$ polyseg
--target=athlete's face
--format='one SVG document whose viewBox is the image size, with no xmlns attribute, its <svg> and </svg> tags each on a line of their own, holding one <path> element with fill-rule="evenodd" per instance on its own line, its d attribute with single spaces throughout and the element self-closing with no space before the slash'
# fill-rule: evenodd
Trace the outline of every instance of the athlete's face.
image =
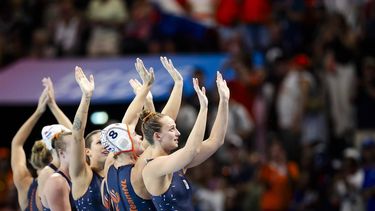
<svg viewBox="0 0 375 211">
<path fill-rule="evenodd" d="M 105 163 L 105 161 L 108 155 L 108 151 L 105 149 L 101 143 L 100 138 L 100 132 L 93 134 L 91 138 L 93 140 L 90 146 L 90 149 L 86 149 L 86 152 L 91 161 L 95 161 L 101 163 Z"/>
<path fill-rule="evenodd" d="M 161 140 L 160 141 L 162 147 L 165 151 L 169 152 L 177 148 L 178 146 L 178 141 L 180 134 L 181 133 L 177 130 L 176 125 L 173 119 L 172 120 L 169 116 L 165 116 L 160 119 L 160 123 L 162 124 L 161 131 L 162 132 L 156 133 L 156 137 Z"/>
</svg>

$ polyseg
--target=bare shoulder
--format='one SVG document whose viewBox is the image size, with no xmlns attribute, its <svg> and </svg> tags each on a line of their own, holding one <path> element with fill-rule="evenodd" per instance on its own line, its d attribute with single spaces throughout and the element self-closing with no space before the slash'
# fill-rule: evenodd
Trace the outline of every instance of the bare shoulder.
<svg viewBox="0 0 375 211">
<path fill-rule="evenodd" d="M 46 168 L 44 168 L 39 172 L 38 179 L 38 185 L 39 185 L 43 186 L 47 181 L 50 176 L 54 173 L 54 172 L 55 171 L 50 168 L 44 167 Z"/>
<path fill-rule="evenodd" d="M 144 168 L 148 163 L 148 160 L 150 156 L 149 154 L 150 154 L 147 150 L 141 154 L 137 160 L 133 168 L 132 169 L 136 175 L 142 175 L 142 172 Z"/>
<path fill-rule="evenodd" d="M 166 156 L 161 156 L 154 158 L 155 159 L 145 161 L 146 163 L 143 167 L 141 171 L 141 172 L 143 175 L 155 172 L 158 168 L 162 167 L 163 164 L 168 163 L 168 155 L 164 155 Z"/>
<path fill-rule="evenodd" d="M 66 189 L 69 189 L 69 185 L 66 180 L 63 176 L 57 173 L 52 173 L 48 178 L 45 184 L 45 189 L 47 194 L 56 191 L 62 191 Z M 51 192 L 47 191 L 50 190 Z"/>
</svg>

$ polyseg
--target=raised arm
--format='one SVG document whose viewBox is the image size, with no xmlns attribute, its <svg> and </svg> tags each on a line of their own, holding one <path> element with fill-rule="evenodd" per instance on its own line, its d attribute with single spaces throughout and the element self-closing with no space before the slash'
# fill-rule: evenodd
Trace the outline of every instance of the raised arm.
<svg viewBox="0 0 375 211">
<path fill-rule="evenodd" d="M 151 92 L 152 91 L 149 91 L 144 102 L 143 108 L 146 110 L 151 110 L 149 111 L 155 112 L 155 108 L 153 102 L 153 98 Z M 136 95 L 140 92 L 142 85 L 137 79 L 131 79 L 129 82 L 133 89 L 134 94 Z"/>
<path fill-rule="evenodd" d="M 137 58 L 137 62 L 135 63 L 135 67 L 138 73 L 141 78 L 142 82 L 142 84 L 145 84 L 146 79 L 147 81 L 147 76 L 149 72 L 144 65 L 143 61 L 141 59 Z M 155 109 L 153 101 L 153 97 L 151 91 L 149 91 L 146 97 L 146 99 L 144 103 L 144 109 L 147 110 L 154 112 L 155 112 Z M 136 95 L 137 93 L 140 89 L 141 85 L 138 80 L 134 79 L 134 82 L 136 83 L 131 83 L 132 88 L 133 86 L 133 91 L 134 91 Z"/>
<path fill-rule="evenodd" d="M 27 190 L 32 181 L 32 177 L 27 167 L 26 155 L 23 147 L 32 130 L 41 116 L 45 111 L 48 99 L 47 93 L 47 89 L 44 89 L 39 99 L 38 106 L 34 112 L 20 128 L 17 132 L 13 138 L 11 145 L 11 165 L 13 176 L 14 183 L 17 188 L 19 192 Z"/>
<path fill-rule="evenodd" d="M 146 166 L 143 172 L 144 177 L 150 177 L 154 178 L 167 175 L 185 168 L 193 159 L 196 156 L 200 149 L 201 143 L 203 141 L 207 118 L 208 106 L 208 101 L 205 92 L 205 88 L 200 89 L 198 85 L 198 79 L 193 79 L 194 87 L 199 99 L 200 105 L 200 109 L 196 121 L 190 134 L 184 147 L 169 155 L 157 157 Z"/>
<path fill-rule="evenodd" d="M 168 100 L 164 108 L 161 113 L 165 114 L 172 118 L 174 120 L 176 120 L 181 104 L 183 87 L 183 79 L 181 75 L 175 67 L 170 59 L 169 60 L 165 57 L 160 57 L 161 62 L 165 68 L 169 73 L 173 79 L 174 81 L 174 85 L 172 91 Z"/>
<path fill-rule="evenodd" d="M 150 90 L 152 85 L 154 81 L 154 73 L 152 68 L 151 67 L 149 72 L 145 69 L 144 68 L 144 72 L 139 74 L 143 74 L 144 80 L 144 82 L 142 86 L 139 90 L 139 91 L 127 109 L 123 118 L 122 123 L 127 124 L 134 129 L 138 121 L 139 115 L 143 107 L 145 99 Z M 142 60 L 138 59 L 137 58 L 137 62 L 135 64 L 137 71 L 141 70 L 142 68 L 140 67 Z M 132 78 L 129 83 L 135 83 Z"/>
<path fill-rule="evenodd" d="M 92 94 L 94 90 L 94 79 L 93 75 L 90 75 L 90 79 L 88 80 L 85 75 L 83 71 L 80 67 L 75 67 L 75 78 L 82 91 L 82 95 L 80 103 L 75 116 L 72 129 L 72 133 L 74 138 L 72 145 L 72 155 L 71 160 L 74 162 L 70 162 L 69 167 L 69 173 L 73 180 L 80 176 L 90 168 L 86 162 L 85 153 L 85 146 L 84 135 L 87 119 L 88 111 Z"/>
<path fill-rule="evenodd" d="M 217 80 L 216 80 L 218 91 L 220 98 L 219 102 L 218 109 L 216 116 L 209 138 L 202 143 L 199 153 L 194 157 L 193 161 L 189 164 L 187 168 L 191 168 L 200 164 L 210 157 L 214 153 L 215 153 L 220 146 L 224 143 L 225 135 L 227 130 L 228 120 L 228 107 L 229 102 L 230 92 L 225 80 L 223 80 L 222 75 L 217 71 Z"/>
<path fill-rule="evenodd" d="M 59 124 L 63 125 L 69 129 L 73 128 L 72 127 L 72 123 L 69 119 L 58 106 L 56 102 L 55 97 L 54 89 L 52 81 L 50 77 L 46 77 L 48 78 L 43 78 L 42 83 L 43 81 L 43 85 L 47 88 L 48 92 L 49 101 L 48 102 L 48 106 L 51 111 Z"/>
</svg>

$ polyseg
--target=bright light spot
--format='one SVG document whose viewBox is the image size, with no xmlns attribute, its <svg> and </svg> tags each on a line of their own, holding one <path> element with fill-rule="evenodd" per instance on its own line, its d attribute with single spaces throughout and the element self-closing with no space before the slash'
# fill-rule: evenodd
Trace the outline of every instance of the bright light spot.
<svg viewBox="0 0 375 211">
<path fill-rule="evenodd" d="M 98 111 L 100 112 L 94 112 L 90 117 L 90 121 L 91 119 L 92 124 L 98 125 L 102 125 L 106 123 L 107 123 L 108 119 L 108 115 L 107 112 L 103 111 Z"/>
</svg>

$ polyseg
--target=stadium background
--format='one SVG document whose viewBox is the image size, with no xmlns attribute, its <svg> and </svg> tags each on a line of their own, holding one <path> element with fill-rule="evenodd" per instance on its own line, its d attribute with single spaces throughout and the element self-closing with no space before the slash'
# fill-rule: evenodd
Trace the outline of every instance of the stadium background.
<svg viewBox="0 0 375 211">
<path fill-rule="evenodd" d="M 42 87 L 41 78 L 50 75 L 55 86 L 57 103 L 71 120 L 78 105 L 77 97 L 78 87 L 74 83 L 74 66 L 79 65 L 93 74 L 98 88 L 89 112 L 104 111 L 108 113 L 108 122 L 98 125 L 88 122 L 87 131 L 103 127 L 110 122 L 120 119 L 133 95 L 127 80 L 133 77 L 138 78 L 133 63 L 137 57 L 143 59 L 147 67 L 153 66 L 157 71 L 155 86 L 153 90 L 155 104 L 158 111 L 162 108 L 173 81 L 168 76 L 158 60 L 161 55 L 171 59 L 184 76 L 185 86 L 182 106 L 177 125 L 184 137 L 190 129 L 197 108 L 195 96 L 189 87 L 191 76 L 199 77 L 204 85 L 209 87 L 210 117 L 215 115 L 216 97 L 214 79 L 215 71 L 222 71 L 231 89 L 230 122 L 225 143 L 215 155 L 199 167 L 189 170 L 188 175 L 194 186 L 194 203 L 197 210 L 375 210 L 375 61 L 374 56 L 375 44 L 375 4 L 373 0 L 75 0 L 1 0 L 0 5 L 0 109 L 1 122 L 0 155 L 0 210 L 18 210 L 15 188 L 12 183 L 9 156 L 9 148 L 13 136 L 34 110 Z M 25 146 L 25 150 L 28 154 L 33 141 L 39 139 L 42 126 L 56 122 L 48 110 L 38 123 Z M 285 157 L 289 160 L 284 165 L 277 163 Z M 207 130 L 207 136 L 213 119 L 209 118 Z"/>
</svg>

